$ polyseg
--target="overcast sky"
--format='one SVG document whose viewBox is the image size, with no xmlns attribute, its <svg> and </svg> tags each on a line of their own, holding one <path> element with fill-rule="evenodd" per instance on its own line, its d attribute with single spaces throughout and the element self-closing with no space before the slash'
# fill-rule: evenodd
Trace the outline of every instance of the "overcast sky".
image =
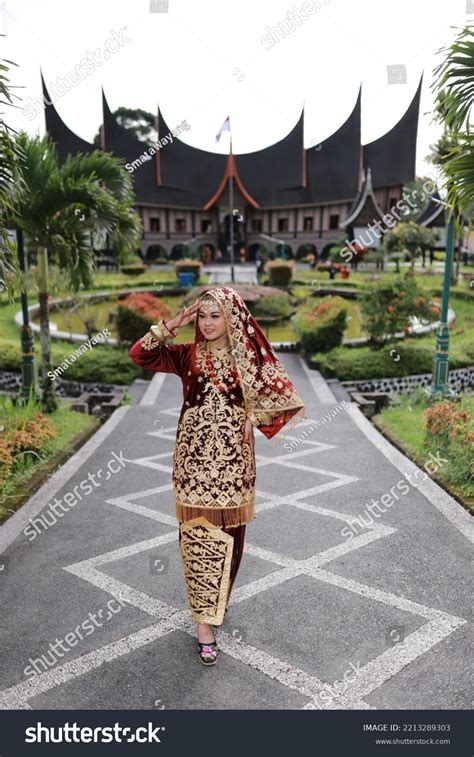
<svg viewBox="0 0 474 757">
<path fill-rule="evenodd" d="M 234 153 L 250 152 L 280 141 L 293 128 L 305 103 L 305 147 L 313 146 L 333 133 L 350 115 L 362 82 L 362 143 L 378 138 L 395 125 L 408 107 L 424 72 L 417 149 L 417 175 L 433 172 L 424 158 L 441 130 L 432 121 L 432 69 L 443 57 L 437 51 L 453 39 L 457 30 L 474 17 L 474 0 L 315 0 L 293 4 L 292 0 L 173 0 L 155 0 L 155 9 L 150 11 L 150 0 L 84 0 L 74 3 L 67 0 L 6 0 L 0 2 L 1 56 L 20 64 L 11 76 L 24 101 L 16 112 L 8 109 L 7 121 L 13 128 L 44 134 L 44 115 L 22 110 L 31 98 L 41 97 L 40 66 L 49 85 L 81 67 L 64 91 L 59 90 L 55 105 L 65 123 L 81 137 L 91 142 L 101 121 L 101 85 L 113 110 L 119 106 L 139 107 L 155 113 L 158 103 L 170 129 L 186 119 L 191 128 L 182 135 L 183 140 L 199 148 L 217 152 L 228 151 L 228 134 L 216 145 L 215 136 L 227 114 L 231 117 Z M 284 22 L 284 39 L 271 30 Z"/>
</svg>

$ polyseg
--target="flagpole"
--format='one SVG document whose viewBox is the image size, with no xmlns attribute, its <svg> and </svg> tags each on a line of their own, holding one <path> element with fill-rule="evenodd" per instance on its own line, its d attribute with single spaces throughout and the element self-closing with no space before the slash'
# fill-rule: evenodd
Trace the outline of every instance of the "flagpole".
<svg viewBox="0 0 474 757">
<path fill-rule="evenodd" d="M 231 266 L 231 282 L 235 283 L 234 272 L 234 241 L 233 206 L 234 202 L 233 191 L 233 176 L 232 153 L 232 133 L 230 130 L 230 150 L 229 154 L 230 174 L 229 193 L 230 215 L 230 244 Z"/>
</svg>

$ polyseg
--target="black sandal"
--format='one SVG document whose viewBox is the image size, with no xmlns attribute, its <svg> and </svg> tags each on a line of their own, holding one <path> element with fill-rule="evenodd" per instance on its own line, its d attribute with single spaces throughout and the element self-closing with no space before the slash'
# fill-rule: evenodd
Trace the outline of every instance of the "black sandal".
<svg viewBox="0 0 474 757">
<path fill-rule="evenodd" d="M 202 663 L 206 665 L 211 665 L 216 664 L 219 653 L 219 649 L 216 639 L 212 642 L 208 643 L 203 643 L 198 641 L 199 656 Z M 216 634 L 215 629 L 212 625 L 211 627 L 215 638 Z"/>
<path fill-rule="evenodd" d="M 217 661 L 219 653 L 219 649 L 216 641 L 210 643 L 204 643 L 198 642 L 199 653 L 199 657 L 202 663 L 206 665 L 214 665 Z"/>
</svg>

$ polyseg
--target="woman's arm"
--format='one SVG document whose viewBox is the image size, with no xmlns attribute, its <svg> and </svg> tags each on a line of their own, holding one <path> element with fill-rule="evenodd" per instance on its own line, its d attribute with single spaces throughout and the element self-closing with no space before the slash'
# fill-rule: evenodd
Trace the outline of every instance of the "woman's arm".
<svg viewBox="0 0 474 757">
<path fill-rule="evenodd" d="M 157 372 L 174 373 L 182 377 L 183 371 L 184 360 L 190 345 L 189 343 L 174 345 L 165 343 L 168 339 L 172 338 L 172 334 L 161 319 L 156 325 L 151 326 L 150 330 L 131 347 L 129 351 L 130 358 L 138 365 L 148 370 Z"/>
</svg>

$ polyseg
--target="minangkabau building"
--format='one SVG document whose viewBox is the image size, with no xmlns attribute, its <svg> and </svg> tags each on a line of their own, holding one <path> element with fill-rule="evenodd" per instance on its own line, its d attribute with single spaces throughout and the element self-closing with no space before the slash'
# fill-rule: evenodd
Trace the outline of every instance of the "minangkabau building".
<svg viewBox="0 0 474 757">
<path fill-rule="evenodd" d="M 177 133 L 193 126 L 184 122 L 180 128 L 170 129 L 160 110 L 157 117 L 158 143 L 155 150 L 118 124 L 103 95 L 103 122 L 100 128 L 101 148 L 123 158 L 133 176 L 136 198 L 136 209 L 142 220 L 144 229 L 140 245 L 142 256 L 149 262 L 158 257 L 180 258 L 185 250 L 201 252 L 205 249 L 210 260 L 228 260 L 230 219 L 229 180 L 233 176 L 235 260 L 243 248 L 247 260 L 253 261 L 258 250 L 276 249 L 281 244 L 290 257 L 299 257 L 310 251 L 322 253 L 329 244 L 350 236 L 356 207 L 360 217 L 369 214 L 376 218 L 388 212 L 401 197 L 403 185 L 415 179 L 416 145 L 422 80 L 407 110 L 395 126 L 378 139 L 365 145 L 361 145 L 361 89 L 350 115 L 337 131 L 318 145 L 306 149 L 303 144 L 304 110 L 292 130 L 280 142 L 251 153 L 227 156 L 192 147 L 180 140 Z M 52 103 L 45 107 L 46 129 L 56 144 L 61 164 L 71 154 L 93 151 L 94 146 L 78 136 L 66 126 Z M 364 183 L 367 190 L 367 177 L 370 177 L 370 208 L 360 206 Z M 51 101 L 43 80 L 45 102 Z"/>
</svg>

